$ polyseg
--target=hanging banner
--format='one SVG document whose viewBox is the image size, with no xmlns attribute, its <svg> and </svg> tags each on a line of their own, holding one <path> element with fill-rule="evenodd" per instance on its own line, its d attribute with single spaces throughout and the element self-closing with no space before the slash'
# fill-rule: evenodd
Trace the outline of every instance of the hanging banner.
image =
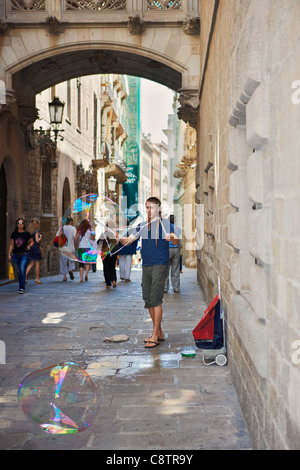
<svg viewBox="0 0 300 470">
<path fill-rule="evenodd" d="M 124 158 L 127 165 L 127 182 L 123 183 L 123 189 L 124 203 L 126 206 L 121 208 L 127 211 L 127 215 L 130 222 L 133 220 L 139 215 L 138 210 L 138 195 L 139 173 L 140 133 L 140 78 L 128 76 L 128 87 L 129 93 L 126 102 L 126 120 L 128 137 L 124 144 Z"/>
</svg>

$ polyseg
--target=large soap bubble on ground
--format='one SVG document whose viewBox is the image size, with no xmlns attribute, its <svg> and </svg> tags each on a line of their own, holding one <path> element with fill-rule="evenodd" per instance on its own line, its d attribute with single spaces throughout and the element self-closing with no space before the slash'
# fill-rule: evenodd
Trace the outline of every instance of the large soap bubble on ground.
<svg viewBox="0 0 300 470">
<path fill-rule="evenodd" d="M 91 424 L 96 413 L 97 399 L 96 390 L 93 382 L 85 370 L 76 364 L 68 362 L 51 366 L 34 372 L 26 377 L 19 386 L 18 393 L 18 402 L 26 417 L 31 421 L 41 427 L 41 429 L 50 434 L 67 434 L 78 433 L 88 428 Z"/>
<path fill-rule="evenodd" d="M 65 224 L 70 216 L 73 220 L 73 224 L 79 234 L 76 240 L 74 250 L 68 242 L 65 246 L 60 247 L 60 252 L 65 256 L 76 261 L 88 263 L 96 263 L 99 255 L 103 259 L 115 249 L 117 244 L 117 234 L 121 235 L 127 231 L 127 220 L 126 215 L 115 202 L 104 196 L 96 194 L 88 194 L 77 199 L 68 209 L 63 217 L 63 224 Z M 87 227 L 87 232 L 82 233 Z M 92 232 L 91 236 L 88 232 Z"/>
</svg>

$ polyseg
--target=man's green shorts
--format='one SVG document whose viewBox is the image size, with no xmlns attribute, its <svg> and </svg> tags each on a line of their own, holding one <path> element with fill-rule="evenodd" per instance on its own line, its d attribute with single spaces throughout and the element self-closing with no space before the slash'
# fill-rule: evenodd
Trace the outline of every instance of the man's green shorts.
<svg viewBox="0 0 300 470">
<path fill-rule="evenodd" d="M 151 266 L 143 266 L 142 277 L 142 283 L 143 299 L 145 303 L 145 308 L 149 309 L 149 308 L 157 306 L 162 304 L 162 300 L 164 295 L 165 282 L 168 275 L 169 269 L 169 265 L 153 265 Z"/>
</svg>

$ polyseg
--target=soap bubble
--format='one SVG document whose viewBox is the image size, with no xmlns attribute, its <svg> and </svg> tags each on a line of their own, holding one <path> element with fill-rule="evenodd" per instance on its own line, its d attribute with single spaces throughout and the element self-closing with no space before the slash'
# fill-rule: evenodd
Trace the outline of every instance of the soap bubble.
<svg viewBox="0 0 300 470">
<path fill-rule="evenodd" d="M 117 234 L 122 234 L 127 232 L 127 222 L 126 213 L 112 200 L 104 196 L 96 194 L 87 194 L 77 199 L 68 209 L 63 217 L 63 225 L 70 216 L 73 220 L 73 226 L 77 229 L 80 224 L 88 222 L 93 235 L 87 239 L 84 248 L 75 246 L 73 251 L 68 243 L 60 249 L 61 254 L 72 260 L 87 263 L 97 263 L 98 255 L 103 260 L 107 255 L 112 253 L 114 249 L 117 250 Z"/>
<path fill-rule="evenodd" d="M 46 433 L 55 434 L 65 434 L 78 433 L 85 430 L 91 425 L 96 413 L 96 406 L 97 398 L 95 386 L 89 375 L 81 367 L 74 363 L 66 362 L 45 368 L 32 373 L 25 378 L 19 386 L 18 393 L 18 402 L 25 415 L 28 419 L 41 427 Z"/>
</svg>

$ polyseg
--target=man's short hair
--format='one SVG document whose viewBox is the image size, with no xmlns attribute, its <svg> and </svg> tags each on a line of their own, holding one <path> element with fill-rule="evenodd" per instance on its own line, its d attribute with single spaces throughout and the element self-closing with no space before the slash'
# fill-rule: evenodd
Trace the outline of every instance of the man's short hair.
<svg viewBox="0 0 300 470">
<path fill-rule="evenodd" d="M 156 197 L 149 197 L 146 201 L 146 203 L 149 202 L 155 203 L 156 204 L 160 206 L 161 206 L 161 201 Z"/>
</svg>

